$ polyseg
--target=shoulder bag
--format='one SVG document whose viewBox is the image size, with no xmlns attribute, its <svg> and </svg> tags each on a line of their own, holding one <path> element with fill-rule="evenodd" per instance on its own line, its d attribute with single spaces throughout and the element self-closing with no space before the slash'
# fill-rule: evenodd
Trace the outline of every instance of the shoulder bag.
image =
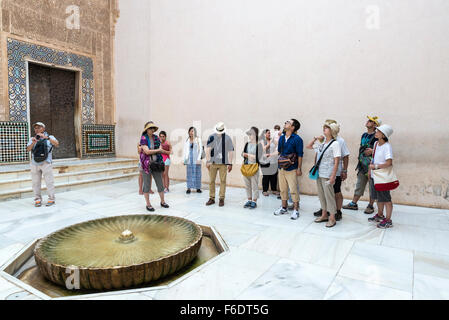
<svg viewBox="0 0 449 320">
<path fill-rule="evenodd" d="M 328 145 L 323 152 L 315 165 L 310 169 L 309 174 L 309 178 L 313 180 L 317 180 L 319 176 L 319 166 L 324 155 L 327 150 L 332 144 L 334 141 L 335 143 L 335 139 L 333 139 Z"/>
</svg>

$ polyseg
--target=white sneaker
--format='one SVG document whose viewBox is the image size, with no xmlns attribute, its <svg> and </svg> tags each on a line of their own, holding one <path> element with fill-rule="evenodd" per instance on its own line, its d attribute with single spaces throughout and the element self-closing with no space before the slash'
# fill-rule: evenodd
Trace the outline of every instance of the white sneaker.
<svg viewBox="0 0 449 320">
<path fill-rule="evenodd" d="M 293 210 L 292 214 L 291 215 L 291 219 L 293 220 L 297 220 L 299 217 L 299 212 L 297 210 Z"/>
<path fill-rule="evenodd" d="M 274 215 L 278 216 L 279 215 L 283 215 L 288 213 L 288 211 L 281 206 L 281 207 L 274 212 Z"/>
</svg>

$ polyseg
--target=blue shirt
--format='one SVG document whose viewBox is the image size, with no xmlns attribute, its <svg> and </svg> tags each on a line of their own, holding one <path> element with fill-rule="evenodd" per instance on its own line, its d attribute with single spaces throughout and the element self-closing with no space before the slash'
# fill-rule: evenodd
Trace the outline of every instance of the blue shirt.
<svg viewBox="0 0 449 320">
<path fill-rule="evenodd" d="M 285 140 L 285 134 L 280 137 L 278 145 L 278 151 L 280 154 L 280 156 L 285 156 L 293 153 L 297 154 L 298 157 L 303 157 L 303 142 L 302 138 L 298 136 L 299 135 L 293 133 L 288 139 L 286 143 Z M 294 162 L 296 163 L 289 167 L 286 171 L 290 171 L 298 169 L 298 162 Z"/>
<path fill-rule="evenodd" d="M 46 140 L 48 148 L 48 152 L 49 151 L 47 159 L 45 161 L 49 163 L 50 164 L 52 164 L 52 152 L 53 146 L 50 141 L 49 139 L 56 140 L 56 139 L 54 136 L 50 135 L 49 136 L 47 132 L 44 132 L 45 135 L 49 137 L 50 138 Z M 43 163 L 44 162 L 39 163 L 35 162 L 33 152 L 32 153 L 31 151 L 31 163 L 34 165 L 39 165 Z M 33 142 L 31 137 L 28 142 L 27 147 L 31 145 Z M 33 149 L 33 151 L 34 150 L 34 146 Z"/>
</svg>

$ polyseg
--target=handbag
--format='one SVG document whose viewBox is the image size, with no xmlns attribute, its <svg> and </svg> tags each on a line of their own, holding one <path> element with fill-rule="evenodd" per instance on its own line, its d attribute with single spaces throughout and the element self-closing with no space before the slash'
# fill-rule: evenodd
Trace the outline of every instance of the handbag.
<svg viewBox="0 0 449 320">
<path fill-rule="evenodd" d="M 291 166 L 295 164 L 297 161 L 297 155 L 296 153 L 292 153 L 285 156 L 280 156 L 278 159 L 278 165 L 280 169 L 287 169 Z M 281 149 L 281 154 L 282 154 L 285 141 Z"/>
<path fill-rule="evenodd" d="M 255 175 L 258 172 L 259 168 L 259 163 L 258 154 L 259 146 L 257 143 L 256 148 L 256 163 L 252 164 L 248 164 L 248 159 L 245 159 L 245 163 L 241 166 L 241 169 L 240 169 L 243 176 L 247 177 L 251 177 Z M 246 153 L 247 153 L 248 142 L 245 146 L 243 152 Z"/>
<path fill-rule="evenodd" d="M 376 191 L 390 191 L 396 189 L 400 184 L 393 170 L 393 166 L 389 167 L 375 170 L 371 170 L 371 176 L 374 181 L 374 186 Z M 374 157 L 378 143 L 376 143 L 373 154 L 373 160 L 374 162 Z"/>
<path fill-rule="evenodd" d="M 319 176 L 319 166 L 324 155 L 327 150 L 332 144 L 334 141 L 335 143 L 335 139 L 333 139 L 328 145 L 323 152 L 315 165 L 310 169 L 309 174 L 309 178 L 313 180 L 317 180 Z"/>
<path fill-rule="evenodd" d="M 241 167 L 241 173 L 246 177 L 251 177 L 255 175 L 258 171 L 259 170 L 259 166 L 256 162 L 255 164 L 243 164 Z"/>
</svg>

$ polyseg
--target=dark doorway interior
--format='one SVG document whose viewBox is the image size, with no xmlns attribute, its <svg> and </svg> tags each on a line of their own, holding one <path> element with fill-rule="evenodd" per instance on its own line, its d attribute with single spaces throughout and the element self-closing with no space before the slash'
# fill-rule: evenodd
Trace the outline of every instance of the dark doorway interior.
<svg viewBox="0 0 449 320">
<path fill-rule="evenodd" d="M 43 122 L 46 126 L 46 130 L 50 135 L 54 135 L 61 145 L 53 150 L 53 159 L 72 158 L 77 157 L 76 145 L 75 128 L 74 122 L 75 118 L 76 73 L 74 72 L 29 63 L 29 70 L 30 117 L 31 124 L 38 122 Z M 35 134 L 32 129 L 30 134 Z"/>
</svg>

